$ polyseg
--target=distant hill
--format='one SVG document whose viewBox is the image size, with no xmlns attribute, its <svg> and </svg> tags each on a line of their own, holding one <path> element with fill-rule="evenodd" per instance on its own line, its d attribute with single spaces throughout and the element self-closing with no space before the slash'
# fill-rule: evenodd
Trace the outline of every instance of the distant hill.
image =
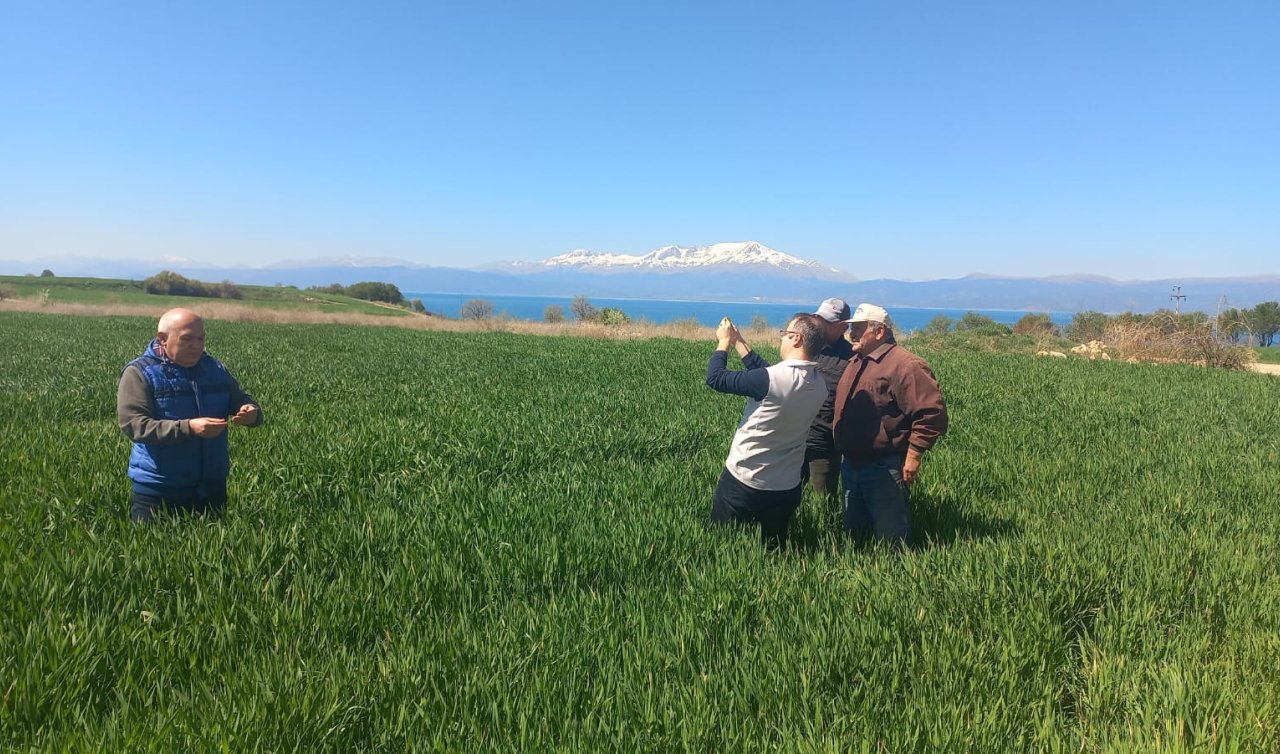
<svg viewBox="0 0 1280 754">
<path fill-rule="evenodd" d="M 699 247 L 668 246 L 637 256 L 579 250 L 538 262 L 510 262 L 475 270 L 425 266 L 397 260 L 348 258 L 279 262 L 267 267 L 217 267 L 180 259 L 116 261 L 70 258 L 17 262 L 0 260 L 0 273 L 25 274 L 48 268 L 60 275 L 142 279 L 166 268 L 205 281 L 230 280 L 239 284 L 312 286 L 375 280 L 393 283 L 403 291 L 454 293 L 469 295 L 526 295 L 739 301 L 756 300 L 810 304 L 829 295 L 892 306 L 1074 312 L 1083 310 L 1147 312 L 1175 306 L 1171 296 L 1176 285 L 1186 298 L 1179 303 L 1182 310 L 1217 311 L 1220 306 L 1251 307 L 1262 301 L 1280 300 L 1280 274 L 1243 278 L 1196 278 L 1120 281 L 1091 275 L 1015 278 L 976 274 L 960 278 L 923 281 L 856 280 L 841 271 L 748 241 Z"/>
</svg>

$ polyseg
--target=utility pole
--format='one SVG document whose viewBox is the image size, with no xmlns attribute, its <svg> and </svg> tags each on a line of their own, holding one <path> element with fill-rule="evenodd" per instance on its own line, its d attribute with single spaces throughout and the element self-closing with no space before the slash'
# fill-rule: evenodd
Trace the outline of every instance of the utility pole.
<svg viewBox="0 0 1280 754">
<path fill-rule="evenodd" d="M 1182 300 L 1185 300 L 1186 296 L 1181 293 L 1181 286 L 1173 286 L 1173 293 L 1169 298 L 1175 302 L 1175 315 L 1180 314 L 1180 304 Z"/>
</svg>

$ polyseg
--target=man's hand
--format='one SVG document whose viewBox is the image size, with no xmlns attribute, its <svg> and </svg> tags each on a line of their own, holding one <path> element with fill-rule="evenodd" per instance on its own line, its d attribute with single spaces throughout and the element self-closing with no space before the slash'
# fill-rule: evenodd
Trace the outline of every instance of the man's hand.
<svg viewBox="0 0 1280 754">
<path fill-rule="evenodd" d="M 211 438 L 216 437 L 222 433 L 227 428 L 227 421 L 224 419 L 203 417 L 190 419 L 189 424 L 193 433 L 197 436 L 203 438 Z"/>
<path fill-rule="evenodd" d="M 717 350 L 727 350 L 735 341 L 737 334 L 736 328 L 727 317 L 722 320 L 717 328 L 716 334 L 718 343 Z"/>
<path fill-rule="evenodd" d="M 255 405 L 246 403 L 240 407 L 236 414 L 231 419 L 232 422 L 244 426 L 253 426 L 258 422 L 259 416 L 259 409 Z"/>
<path fill-rule="evenodd" d="M 922 452 L 914 447 L 909 447 L 906 453 L 904 464 L 902 471 L 902 478 L 904 485 L 910 486 L 915 482 L 918 477 L 920 464 L 922 456 Z"/>
</svg>

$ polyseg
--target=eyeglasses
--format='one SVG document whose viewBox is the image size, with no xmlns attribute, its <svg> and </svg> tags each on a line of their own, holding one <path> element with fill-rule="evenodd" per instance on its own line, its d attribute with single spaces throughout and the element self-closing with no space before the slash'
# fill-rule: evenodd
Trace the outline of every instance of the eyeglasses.
<svg viewBox="0 0 1280 754">
<path fill-rule="evenodd" d="M 779 330 L 779 334 L 783 336 L 790 335 L 795 335 L 799 336 L 801 334 L 798 332 L 784 329 Z"/>
</svg>

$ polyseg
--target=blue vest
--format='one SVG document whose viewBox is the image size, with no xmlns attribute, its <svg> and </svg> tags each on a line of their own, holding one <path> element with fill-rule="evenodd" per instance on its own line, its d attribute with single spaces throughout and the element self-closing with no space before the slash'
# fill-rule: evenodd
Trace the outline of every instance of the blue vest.
<svg viewBox="0 0 1280 754">
<path fill-rule="evenodd" d="M 202 417 L 225 418 L 231 413 L 230 398 L 231 376 L 220 362 L 206 353 L 194 367 L 186 368 L 158 357 L 154 340 L 145 353 L 127 365 L 138 367 L 152 390 L 153 418 L 171 420 Z M 193 436 L 177 444 L 166 445 L 133 443 L 128 474 L 135 484 L 151 488 L 194 489 L 210 482 L 225 483 L 230 465 L 226 430 L 215 438 L 204 439 Z"/>
</svg>

